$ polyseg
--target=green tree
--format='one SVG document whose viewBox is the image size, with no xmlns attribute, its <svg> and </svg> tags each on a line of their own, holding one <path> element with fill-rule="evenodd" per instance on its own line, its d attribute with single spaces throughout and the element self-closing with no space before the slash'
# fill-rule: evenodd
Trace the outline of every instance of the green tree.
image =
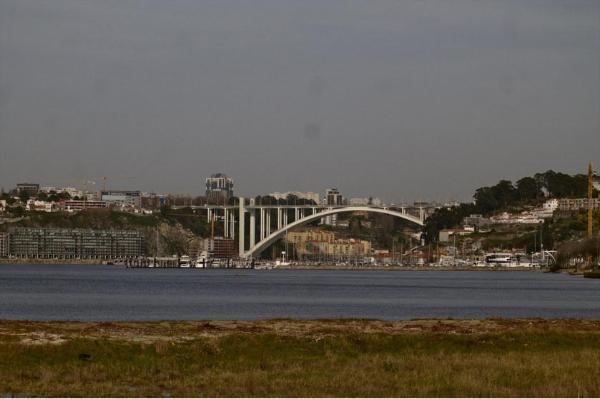
<svg viewBox="0 0 600 399">
<path fill-rule="evenodd" d="M 540 189 L 538 181 L 532 177 L 524 177 L 516 182 L 516 191 L 518 199 L 523 202 L 529 202 L 538 199 L 544 195 Z"/>
<path fill-rule="evenodd" d="M 25 203 L 30 199 L 30 195 L 29 192 L 25 191 L 21 191 L 19 194 L 19 198 L 21 202 Z"/>
</svg>

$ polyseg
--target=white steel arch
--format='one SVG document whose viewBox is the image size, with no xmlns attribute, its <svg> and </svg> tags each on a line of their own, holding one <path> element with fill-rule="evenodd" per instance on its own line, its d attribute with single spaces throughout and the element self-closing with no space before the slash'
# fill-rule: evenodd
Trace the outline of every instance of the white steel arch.
<svg viewBox="0 0 600 399">
<path fill-rule="evenodd" d="M 364 212 L 379 213 L 394 216 L 414 223 L 420 226 L 424 225 L 422 220 L 407 213 L 393 210 L 386 208 L 379 208 L 367 206 L 349 206 L 347 207 L 330 209 L 307 216 L 291 223 L 274 232 L 245 252 L 244 258 L 248 259 L 259 253 L 276 241 L 289 230 L 318 219 L 332 215 L 348 212 Z"/>
</svg>

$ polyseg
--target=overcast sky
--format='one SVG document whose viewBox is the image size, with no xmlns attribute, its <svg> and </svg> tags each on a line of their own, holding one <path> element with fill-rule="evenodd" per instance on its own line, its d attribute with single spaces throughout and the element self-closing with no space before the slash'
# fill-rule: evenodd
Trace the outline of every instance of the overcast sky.
<svg viewBox="0 0 600 399">
<path fill-rule="evenodd" d="M 389 201 L 429 199 L 469 199 L 474 189 L 504 178 L 514 179 L 549 169 L 584 174 L 588 160 L 600 163 L 600 0 L 450 0 L 241 0 L 237 1 L 119 0 L 0 0 L 0 186 L 9 189 L 18 181 L 71 185 L 109 175 L 109 188 L 201 194 L 206 175 L 224 171 L 235 179 L 236 194 L 247 196 L 274 191 L 298 190 L 323 192 L 326 187 L 337 187 L 347 196 L 377 196 Z"/>
</svg>

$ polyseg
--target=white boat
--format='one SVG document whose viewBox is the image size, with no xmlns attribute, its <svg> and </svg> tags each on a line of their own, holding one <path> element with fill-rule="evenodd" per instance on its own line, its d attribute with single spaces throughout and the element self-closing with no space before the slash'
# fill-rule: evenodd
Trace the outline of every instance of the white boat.
<svg viewBox="0 0 600 399">
<path fill-rule="evenodd" d="M 277 259 L 275 262 L 275 267 L 282 266 L 288 266 L 292 264 L 287 260 L 286 255 L 287 255 L 287 251 L 283 251 L 281 252 L 282 256 L 281 260 Z"/>
<path fill-rule="evenodd" d="M 484 262 L 486 266 L 493 266 L 516 267 L 532 267 L 532 265 L 525 255 L 514 255 L 510 253 L 490 253 L 485 255 Z"/>
<path fill-rule="evenodd" d="M 194 267 L 197 268 L 206 268 L 209 263 L 208 257 L 208 253 L 206 251 L 202 251 L 201 255 L 197 258 L 194 264 Z"/>
<path fill-rule="evenodd" d="M 191 260 L 189 256 L 187 255 L 182 255 L 179 260 L 179 267 L 183 268 L 187 268 L 191 267 Z"/>
<path fill-rule="evenodd" d="M 291 265 L 291 263 L 287 261 L 283 260 L 276 260 L 275 263 L 274 267 L 283 266 L 287 266 Z"/>
</svg>

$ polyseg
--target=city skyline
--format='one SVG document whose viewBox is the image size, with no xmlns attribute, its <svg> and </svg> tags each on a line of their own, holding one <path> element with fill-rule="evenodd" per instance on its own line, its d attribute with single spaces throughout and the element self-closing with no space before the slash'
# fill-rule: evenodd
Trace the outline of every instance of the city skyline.
<svg viewBox="0 0 600 399">
<path fill-rule="evenodd" d="M 67 185 L 76 180 L 98 180 L 97 176 L 110 176 L 110 189 L 132 188 L 146 191 L 202 194 L 205 176 L 221 170 L 236 179 L 236 192 L 249 196 L 278 191 L 324 191 L 332 186 L 355 197 L 375 195 L 387 201 L 436 200 L 470 200 L 474 189 L 505 178 L 513 180 L 550 169 L 570 173 L 584 173 L 584 166 L 600 149 L 600 2 L 582 0 L 530 2 L 509 1 L 343 2 L 292 1 L 220 2 L 173 1 L 123 2 L 57 1 L 50 3 L 6 0 L 0 6 L 0 183 L 7 189 L 18 182 L 30 180 Z"/>
</svg>

